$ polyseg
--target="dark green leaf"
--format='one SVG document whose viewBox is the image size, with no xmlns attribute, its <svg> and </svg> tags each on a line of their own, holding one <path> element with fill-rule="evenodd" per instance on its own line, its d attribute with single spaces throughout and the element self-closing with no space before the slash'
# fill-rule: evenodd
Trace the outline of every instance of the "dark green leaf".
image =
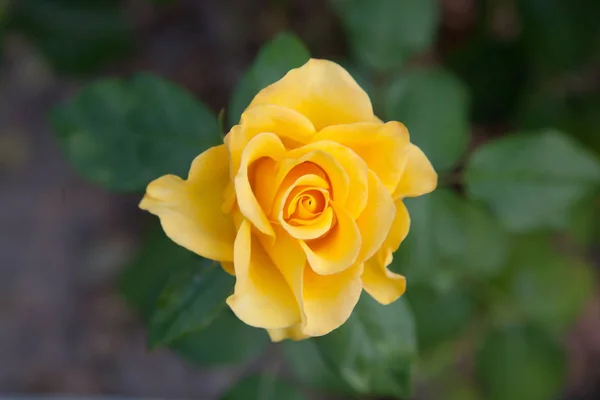
<svg viewBox="0 0 600 400">
<path fill-rule="evenodd" d="M 416 346 L 415 329 L 411 313 L 403 298 L 388 306 L 381 305 L 365 294 L 361 299 L 347 322 L 330 334 L 314 339 L 325 362 L 356 392 L 364 395 L 410 397 L 412 389 L 412 379 L 413 365 L 416 355 Z"/>
<path fill-rule="evenodd" d="M 406 125 L 411 135 L 411 141 L 422 149 L 437 170 L 443 171 L 452 169 L 458 162 L 466 150 L 470 139 L 468 116 L 469 108 L 467 92 L 462 83 L 452 75 L 446 71 L 434 68 L 425 68 L 412 71 L 394 80 L 388 87 L 386 96 L 385 113 L 388 119 L 400 121 Z"/>
<path fill-rule="evenodd" d="M 233 292 L 234 278 L 229 275 L 215 262 L 199 258 L 198 262 L 172 274 L 167 284 L 160 295 L 150 322 L 148 343 L 151 348 L 168 344 L 180 337 L 203 329 L 210 324 L 225 307 L 225 301 Z"/>
<path fill-rule="evenodd" d="M 136 259 L 131 266 L 125 269 L 119 282 L 120 290 L 131 305 L 139 311 L 144 319 L 148 321 L 153 313 L 159 296 L 170 276 L 179 270 L 198 265 L 198 256 L 171 241 L 164 233 L 158 222 L 155 222 L 145 235 L 142 246 Z"/>
<path fill-rule="evenodd" d="M 130 48 L 131 30 L 125 19 L 122 3 L 116 0 L 28 0 L 26 1 L 15 1 L 11 18 L 11 27 L 25 34 L 44 55 L 55 69 L 62 73 L 84 73 L 92 71 L 108 61 L 126 52 Z"/>
<path fill-rule="evenodd" d="M 557 397 L 566 379 L 565 352 L 551 339 L 541 332 L 529 327 L 514 327 L 490 332 L 478 352 L 476 369 L 477 375 L 487 395 L 485 399 L 496 400 L 513 400 L 517 399 L 538 400 L 547 400 Z"/>
<path fill-rule="evenodd" d="M 185 177 L 194 158 L 206 149 L 220 142 L 217 121 L 213 113 L 184 90 L 173 84 L 154 76 L 142 74 L 127 82 L 111 79 L 103 80 L 87 87 L 75 98 L 54 111 L 51 120 L 53 128 L 62 145 L 68 159 L 81 174 L 89 180 L 115 190 L 140 191 L 155 178 L 170 173 Z"/>
<path fill-rule="evenodd" d="M 268 336 L 265 330 L 251 327 L 243 323 L 228 309 L 223 309 L 215 319 L 203 330 L 187 334 L 171 343 L 171 348 L 183 358 L 194 364 L 201 366 L 217 366 L 236 363 L 252 359 L 264 351 L 269 342 Z"/>
<path fill-rule="evenodd" d="M 534 322 L 549 331 L 563 333 L 567 329 L 571 327 L 577 317 L 581 314 L 583 306 L 591 297 L 594 287 L 594 277 L 591 268 L 579 260 L 567 258 L 557 253 L 552 247 L 550 242 L 536 240 L 523 242 L 519 251 L 515 253 L 512 262 L 512 267 L 514 271 L 511 281 L 511 292 L 514 297 L 514 301 L 530 321 Z"/>
<path fill-rule="evenodd" d="M 473 314 L 473 302 L 466 294 L 464 288 L 456 288 L 443 292 L 424 287 L 414 287 L 407 291 L 406 296 L 413 312 L 416 324 L 419 350 L 423 352 L 432 349 L 443 342 L 455 339 L 459 334 L 465 331 Z"/>
<path fill-rule="evenodd" d="M 567 224 L 567 218 L 573 205 L 595 186 L 600 184 L 600 162 L 571 139 L 556 131 L 548 131 L 536 134 L 521 134 L 508 136 L 488 143 L 478 149 L 473 155 L 466 170 L 465 178 L 470 195 L 486 202 L 510 230 L 520 232 L 542 228 L 564 228 Z"/>
<path fill-rule="evenodd" d="M 347 32 L 353 51 L 360 60 L 372 68 L 380 70 L 387 70 L 400 66 L 413 56 L 426 51 L 434 41 L 439 17 L 438 2 L 434 0 L 374 0 L 370 1 L 356 0 L 331 0 Z"/>
<path fill-rule="evenodd" d="M 304 400 L 307 398 L 294 387 L 281 380 L 275 378 L 266 374 L 247 377 L 239 382 L 219 398 L 222 400 Z"/>
<path fill-rule="evenodd" d="M 432 194 L 418 198 L 405 200 L 411 216 L 411 231 L 394 256 L 393 268 L 407 277 L 409 283 L 426 282 L 447 287 L 445 280 L 455 281 L 467 277 L 484 279 L 497 275 L 506 262 L 508 255 L 508 240 L 506 235 L 496 222 L 478 205 L 463 198 L 448 190 L 438 189 Z"/>
<path fill-rule="evenodd" d="M 279 80 L 290 70 L 301 66 L 307 62 L 310 57 L 310 53 L 300 39 L 293 34 L 285 32 L 279 34 L 269 42 L 264 44 L 250 68 L 240 80 L 235 88 L 230 101 L 228 117 L 230 125 L 238 124 L 242 113 L 247 107 L 258 92 L 267 86 Z"/>
<path fill-rule="evenodd" d="M 324 361 L 313 340 L 293 341 L 288 340 L 281 344 L 287 363 L 292 370 L 295 376 L 303 385 L 330 393 L 344 395 L 348 395 L 353 393 L 352 389 L 339 377 L 338 377 Z"/>
</svg>

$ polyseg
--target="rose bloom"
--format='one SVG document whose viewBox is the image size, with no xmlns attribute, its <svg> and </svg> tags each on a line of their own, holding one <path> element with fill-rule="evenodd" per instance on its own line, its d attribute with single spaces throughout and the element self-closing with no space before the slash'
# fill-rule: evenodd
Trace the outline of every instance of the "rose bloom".
<svg viewBox="0 0 600 400">
<path fill-rule="evenodd" d="M 437 175 L 423 152 L 411 143 L 405 125 L 395 121 L 384 123 L 375 116 L 368 96 L 342 67 L 330 61 L 312 59 L 303 66 L 290 71 L 282 79 L 259 92 L 242 115 L 241 120 L 225 137 L 224 144 L 207 149 L 192 162 L 187 180 L 169 174 L 150 183 L 139 207 L 158 216 L 165 232 L 174 242 L 203 257 L 220 262 L 224 270 L 236 277 L 235 289 L 226 302 L 240 320 L 251 326 L 267 329 L 273 342 L 289 338 L 296 340 L 324 335 L 339 327 L 349 318 L 363 290 L 383 305 L 393 302 L 405 292 L 405 277 L 388 271 L 392 256 L 408 233 L 411 220 L 402 199 L 431 192 L 437 185 Z"/>
</svg>

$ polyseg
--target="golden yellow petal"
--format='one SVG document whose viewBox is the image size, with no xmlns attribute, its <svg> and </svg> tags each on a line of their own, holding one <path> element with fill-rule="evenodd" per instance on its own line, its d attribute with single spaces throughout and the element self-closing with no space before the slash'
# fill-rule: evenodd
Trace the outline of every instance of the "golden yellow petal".
<svg viewBox="0 0 600 400">
<path fill-rule="evenodd" d="M 292 291 L 282 274 L 269 257 L 258 240 L 252 235 L 251 224 L 248 220 L 244 220 L 235 239 L 234 262 L 236 281 L 234 293 L 227 299 L 227 303 L 240 320 L 251 326 L 269 329 L 279 329 L 288 327 L 301 321 L 300 309 Z"/>
<path fill-rule="evenodd" d="M 268 330 L 268 333 L 272 342 L 280 342 L 286 339 L 289 339 L 297 341 L 304 340 L 310 337 L 302 333 L 301 328 L 301 324 L 296 324 L 292 326 L 287 328 Z"/>
<path fill-rule="evenodd" d="M 260 105 L 277 105 L 295 110 L 308 118 L 318 130 L 331 125 L 371 121 L 375 118 L 369 97 L 350 75 L 347 71 L 337 64 L 326 60 L 311 59 L 301 67 L 290 71 L 279 81 L 260 91 L 251 103 L 250 108 Z"/>
<path fill-rule="evenodd" d="M 319 141 L 307 145 L 301 148 L 289 152 L 288 157 L 299 157 L 303 155 L 302 160 L 306 159 L 321 167 L 325 172 L 332 185 L 333 199 L 337 204 L 342 206 L 353 218 L 357 218 L 366 206 L 368 193 L 368 166 L 360 157 L 347 147 L 332 141 Z M 325 153 L 329 157 L 317 157 Z M 327 164 L 336 164 L 335 168 Z M 340 167 L 343 173 L 337 172 Z M 334 159 L 333 163 L 328 160 Z M 347 176 L 347 184 L 345 176 Z"/>
<path fill-rule="evenodd" d="M 371 169 L 369 172 L 369 185 L 368 202 L 365 209 L 356 221 L 362 240 L 362 245 L 360 253 L 357 261 L 361 262 L 373 256 L 379 250 L 390 231 L 396 214 L 396 209 L 391 194 Z"/>
<path fill-rule="evenodd" d="M 280 139 L 274 133 L 261 133 L 250 140 L 242 153 L 241 165 L 235 178 L 235 190 L 239 209 L 244 216 L 258 229 L 265 234 L 273 236 L 273 230 L 269 221 L 255 195 L 250 181 L 251 167 L 253 163 L 262 158 L 270 158 L 276 161 L 285 155 L 286 151 Z"/>
<path fill-rule="evenodd" d="M 404 276 L 390 272 L 378 257 L 374 257 L 365 262 L 365 267 L 362 280 L 365 291 L 381 304 L 386 305 L 395 301 L 404 294 L 406 287 L 406 280 Z"/>
<path fill-rule="evenodd" d="M 405 168 L 410 143 L 408 131 L 404 125 L 398 122 L 389 122 L 385 124 L 375 123 L 359 123 L 355 124 L 330 126 L 317 133 L 313 138 L 313 142 L 325 140 L 337 142 L 351 149 L 365 161 L 369 168 L 378 176 L 390 193 L 396 188 Z"/>
<path fill-rule="evenodd" d="M 362 277 L 364 288 L 374 299 L 383 304 L 388 304 L 394 301 L 404 293 L 406 288 L 406 281 L 403 276 L 393 273 L 386 268 L 392 262 L 392 253 L 398 250 L 402 241 L 406 238 L 410 227 L 410 216 L 401 199 L 395 201 L 396 210 L 396 214 L 391 228 L 380 250 L 371 258 L 365 262 L 365 269 Z"/>
<path fill-rule="evenodd" d="M 235 276 L 235 271 L 233 262 L 221 262 L 221 265 L 224 270 L 229 274 L 233 276 Z"/>
<path fill-rule="evenodd" d="M 240 124 L 233 127 L 231 131 L 225 136 L 225 142 L 228 147 L 230 155 L 231 169 L 232 178 L 237 172 L 239 168 L 243 151 L 249 141 L 260 133 L 269 132 L 278 136 L 287 148 L 293 148 L 309 142 L 312 137 L 315 133 L 315 129 L 311 122 L 304 116 L 296 111 L 276 105 L 261 105 L 254 107 L 248 108 L 242 115 Z"/>
<path fill-rule="evenodd" d="M 430 162 L 421 149 L 411 143 L 406 167 L 400 181 L 393 194 L 393 198 L 415 197 L 432 192 L 436 188 L 438 176 Z"/>
<path fill-rule="evenodd" d="M 233 261 L 233 245 L 235 237 L 235 229 L 231 215 L 222 213 L 223 194 L 229 180 L 229 170 L 227 160 L 227 150 L 223 144 L 209 149 L 197 157 L 192 164 L 187 182 L 174 175 L 167 175 L 157 179 L 149 184 L 145 196 L 138 207 L 158 216 L 165 232 L 174 242 L 199 255 L 211 259 L 221 261 Z"/>
<path fill-rule="evenodd" d="M 319 275 L 307 266 L 304 273 L 303 300 L 305 319 L 301 328 L 302 333 L 307 336 L 321 336 L 329 333 L 343 324 L 350 316 L 360 297 L 362 290 L 362 282 L 360 277 L 363 271 L 363 265 L 359 264 L 333 275 Z"/>
<path fill-rule="evenodd" d="M 336 225 L 323 237 L 318 239 L 307 241 L 301 241 L 300 243 L 306 254 L 309 263 L 311 267 L 316 273 L 324 275 L 336 274 L 352 266 L 356 261 L 361 249 L 361 235 L 357 225 L 352 216 L 333 202 L 332 206 L 334 210 L 336 218 Z"/>
</svg>

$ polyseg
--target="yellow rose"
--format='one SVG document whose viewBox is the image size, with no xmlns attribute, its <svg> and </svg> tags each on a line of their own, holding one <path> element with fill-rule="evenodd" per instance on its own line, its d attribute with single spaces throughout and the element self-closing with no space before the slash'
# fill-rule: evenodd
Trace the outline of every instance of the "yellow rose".
<svg viewBox="0 0 600 400">
<path fill-rule="evenodd" d="M 405 278 L 387 270 L 394 253 L 408 233 L 410 220 L 402 199 L 427 193 L 436 188 L 437 175 L 423 152 L 411 143 L 405 126 L 398 122 L 383 123 L 374 115 L 369 97 L 343 68 L 330 61 L 312 59 L 303 66 L 290 71 L 284 78 L 259 92 L 242 116 L 241 121 L 225 136 L 225 144 L 208 149 L 193 161 L 187 180 L 169 174 L 150 183 L 140 207 L 158 216 L 167 235 L 178 244 L 204 257 L 221 262 L 224 269 L 236 277 L 234 293 L 226 303 L 244 323 L 268 330 L 273 341 L 325 335 L 343 324 L 350 317 L 363 289 L 382 304 L 390 304 L 405 292 Z"/>
</svg>

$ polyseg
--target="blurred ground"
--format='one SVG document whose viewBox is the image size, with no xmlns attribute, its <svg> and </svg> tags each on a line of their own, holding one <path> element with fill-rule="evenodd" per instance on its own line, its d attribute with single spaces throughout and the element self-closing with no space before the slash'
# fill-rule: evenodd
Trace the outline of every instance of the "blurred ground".
<svg viewBox="0 0 600 400">
<path fill-rule="evenodd" d="M 135 396 L 212 398 L 232 377 L 232 370 L 199 372 L 165 351 L 147 354 L 143 328 L 115 291 L 113 283 L 118 270 L 134 254 L 144 215 L 136 209 L 139 197 L 109 194 L 85 182 L 74 173 L 61 154 L 46 124 L 46 114 L 59 100 L 73 91 L 79 83 L 54 77 L 44 64 L 19 37 L 8 39 L 7 60 L 0 72 L 0 393 L 21 393 L 121 394 Z M 334 56 L 345 53 L 337 24 L 322 0 L 291 1 L 293 13 L 278 12 L 277 2 L 224 0 L 220 2 L 185 1 L 159 15 L 142 1 L 132 1 L 130 13 L 136 27 L 139 50 L 128 59 L 110 67 L 105 73 L 122 75 L 133 71 L 150 70 L 164 75 L 189 88 L 217 111 L 225 107 L 232 86 L 252 58 L 260 44 L 281 29 L 291 28 L 307 42 L 314 56 Z M 590 392 L 599 375 L 597 362 L 600 357 L 600 301 L 598 295 L 572 333 L 569 346 L 571 358 L 571 387 L 581 392 Z M 462 26 L 453 12 L 466 1 L 448 1 L 447 27 L 460 37 Z"/>
</svg>

